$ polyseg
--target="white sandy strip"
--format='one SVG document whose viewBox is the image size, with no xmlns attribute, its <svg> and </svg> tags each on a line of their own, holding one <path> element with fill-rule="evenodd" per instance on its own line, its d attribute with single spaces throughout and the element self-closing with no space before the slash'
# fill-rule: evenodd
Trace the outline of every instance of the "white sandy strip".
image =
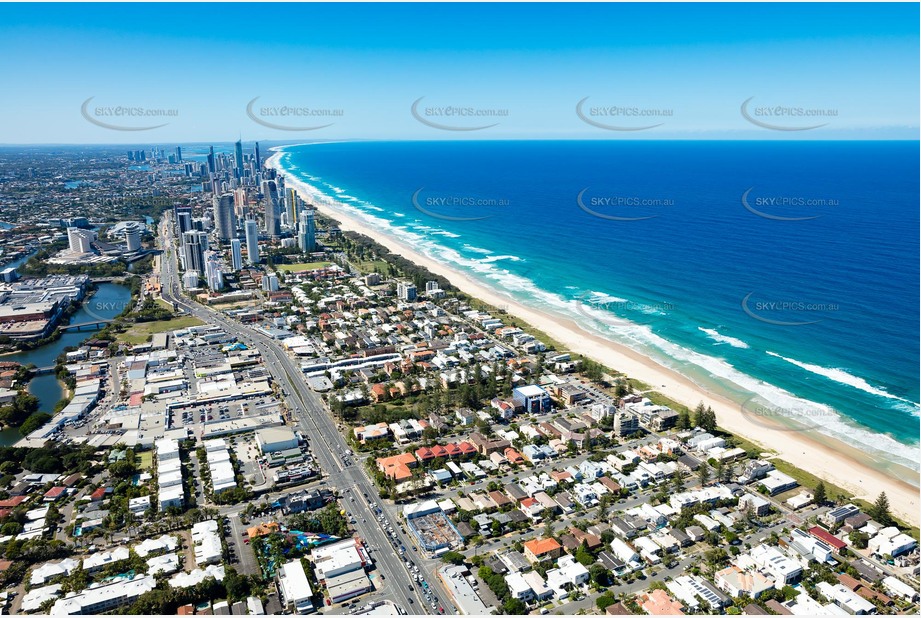
<svg viewBox="0 0 921 618">
<path fill-rule="evenodd" d="M 501 307 L 545 333 L 570 349 L 645 383 L 675 400 L 691 407 L 702 401 L 716 412 L 720 426 L 774 452 L 783 459 L 853 493 L 858 497 L 872 502 L 881 490 L 886 492 L 893 512 L 914 525 L 919 525 L 919 489 L 894 475 L 918 482 L 918 472 L 896 465 L 889 473 L 873 468 L 864 453 L 839 441 L 812 433 L 769 428 L 764 421 L 754 422 L 741 411 L 738 404 L 704 389 L 685 377 L 624 346 L 585 331 L 571 320 L 561 321 L 494 292 L 479 282 L 414 250 L 340 210 L 331 208 L 313 198 L 318 192 L 308 185 L 288 175 L 285 183 L 295 188 L 304 200 L 315 205 L 324 214 L 339 221 L 342 230 L 353 231 L 368 236 L 395 253 L 448 279 L 459 289 L 496 307 Z M 266 161 L 266 166 L 274 166 L 280 154 L 276 153 Z"/>
</svg>

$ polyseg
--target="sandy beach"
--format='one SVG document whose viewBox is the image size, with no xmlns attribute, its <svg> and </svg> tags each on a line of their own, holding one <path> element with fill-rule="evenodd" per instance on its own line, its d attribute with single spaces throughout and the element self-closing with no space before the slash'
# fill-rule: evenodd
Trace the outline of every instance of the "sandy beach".
<svg viewBox="0 0 921 618">
<path fill-rule="evenodd" d="M 692 408 L 702 401 L 716 412 L 719 426 L 749 440 L 796 466 L 854 493 L 856 497 L 872 502 L 881 491 L 886 492 L 893 512 L 913 525 L 919 525 L 919 488 L 871 466 L 868 456 L 853 447 L 815 432 L 793 431 L 761 419 L 757 422 L 742 412 L 739 404 L 703 388 L 685 377 L 622 345 L 585 331 L 573 321 L 534 310 L 490 288 L 448 265 L 433 260 L 391 237 L 381 233 L 355 217 L 316 198 L 318 194 L 313 188 L 290 175 L 286 175 L 286 184 L 295 188 L 304 200 L 315 205 L 320 212 L 340 222 L 341 229 L 366 235 L 390 250 L 447 279 L 464 292 L 494 306 L 506 309 L 509 315 L 517 317 L 549 335 L 572 351 L 582 354 L 628 376 L 642 381 L 661 393 Z M 897 473 L 918 483 L 918 472 L 901 467 Z M 281 153 L 276 153 L 265 162 L 285 173 L 276 163 Z"/>
</svg>

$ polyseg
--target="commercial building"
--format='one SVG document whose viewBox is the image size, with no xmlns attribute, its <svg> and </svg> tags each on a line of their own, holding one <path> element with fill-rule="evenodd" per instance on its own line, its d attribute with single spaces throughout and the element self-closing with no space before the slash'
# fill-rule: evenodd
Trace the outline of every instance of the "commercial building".
<svg viewBox="0 0 921 618">
<path fill-rule="evenodd" d="M 75 227 L 69 227 L 67 229 L 69 249 L 72 253 L 79 254 L 93 253 L 92 244 L 96 239 L 96 233 L 91 230 L 82 229 Z"/>
<path fill-rule="evenodd" d="M 190 231 L 183 234 L 182 239 L 182 250 L 181 254 L 183 267 L 185 271 L 195 271 L 201 274 L 204 274 L 204 253 L 207 248 L 207 236 L 204 232 L 194 231 Z"/>
<path fill-rule="evenodd" d="M 249 264 L 257 264 L 260 260 L 260 256 L 258 242 L 259 232 L 258 223 L 254 220 L 251 219 L 246 221 L 244 227 L 247 252 L 248 253 L 247 257 Z"/>
<path fill-rule="evenodd" d="M 126 252 L 135 252 L 141 249 L 141 241 L 142 231 L 139 225 L 135 223 L 125 226 L 124 231 L 124 236 L 126 244 Z"/>
<path fill-rule="evenodd" d="M 279 593 L 284 606 L 293 606 L 293 611 L 297 614 L 307 614 L 316 611 L 312 601 L 313 591 L 300 560 L 293 560 L 281 566 L 278 570 L 277 576 Z"/>
<path fill-rule="evenodd" d="M 315 566 L 315 573 L 318 581 L 326 587 L 329 598 L 335 604 L 372 590 L 371 583 L 364 571 L 367 561 L 366 555 L 355 539 L 346 539 L 335 543 L 318 547 L 312 550 L 311 556 Z"/>
<path fill-rule="evenodd" d="M 402 281 L 397 283 L 397 295 L 399 299 L 408 302 L 412 302 L 416 300 L 417 294 L 416 286 L 412 283 Z"/>
<path fill-rule="evenodd" d="M 279 281 L 277 275 L 273 274 L 267 274 L 262 277 L 261 286 L 263 291 L 273 292 L 279 290 Z"/>
<path fill-rule="evenodd" d="M 467 568 L 462 565 L 448 565 L 438 569 L 438 575 L 460 613 L 466 615 L 489 615 L 493 608 L 487 607 L 473 588 L 468 577 L 472 578 Z"/>
<path fill-rule="evenodd" d="M 264 429 L 257 431 L 255 435 L 257 444 L 260 450 L 263 454 L 297 448 L 298 446 L 298 439 L 293 430 L 285 427 L 278 427 Z"/>
<path fill-rule="evenodd" d="M 231 240 L 231 267 L 234 272 L 241 270 L 243 266 L 242 257 L 242 244 L 239 238 L 235 238 Z"/>
<path fill-rule="evenodd" d="M 513 398 L 517 406 L 523 408 L 527 414 L 537 414 L 550 411 L 551 401 L 549 394 L 541 387 L 537 385 L 528 385 L 513 389 Z"/>
<path fill-rule="evenodd" d="M 277 188 L 275 181 L 267 180 L 262 182 L 262 192 L 264 196 L 265 206 L 265 213 L 264 217 L 265 221 L 266 233 L 271 239 L 280 236 L 280 217 L 279 200 Z"/>
<path fill-rule="evenodd" d="M 313 253 L 316 249 L 316 230 L 313 210 L 307 210 L 301 213 L 303 214 L 298 222 L 298 245 L 301 251 L 305 253 Z"/>
<path fill-rule="evenodd" d="M 225 193 L 219 196 L 215 195 L 213 199 L 214 218 L 215 224 L 215 230 L 219 240 L 223 242 L 227 242 L 236 237 L 236 221 L 234 207 L 234 196 L 230 193 Z"/>
</svg>

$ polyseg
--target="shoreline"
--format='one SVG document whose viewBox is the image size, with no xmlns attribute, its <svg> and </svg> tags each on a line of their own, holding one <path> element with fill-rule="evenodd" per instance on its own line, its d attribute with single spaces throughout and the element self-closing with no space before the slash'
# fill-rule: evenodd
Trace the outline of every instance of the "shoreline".
<svg viewBox="0 0 921 618">
<path fill-rule="evenodd" d="M 342 230 L 355 232 L 370 237 L 389 250 L 447 279 L 461 291 L 497 308 L 502 307 L 509 316 L 518 318 L 551 337 L 573 352 L 579 353 L 627 376 L 644 382 L 652 389 L 692 409 L 701 401 L 716 412 L 719 427 L 773 452 L 774 456 L 851 492 L 855 497 L 872 503 L 882 490 L 886 493 L 894 514 L 912 525 L 919 526 L 919 488 L 874 467 L 868 455 L 845 443 L 823 435 L 789 430 L 778 423 L 773 431 L 764 420 L 754 422 L 744 414 L 738 404 L 695 383 L 685 376 L 621 344 L 586 331 L 574 321 L 535 310 L 510 297 L 499 294 L 468 275 L 422 254 L 392 237 L 382 233 L 348 213 L 313 198 L 320 192 L 277 165 L 283 150 L 274 152 L 264 163 L 286 176 L 286 184 L 325 215 L 338 221 Z M 906 476 L 917 480 L 918 473 L 893 463 Z"/>
</svg>

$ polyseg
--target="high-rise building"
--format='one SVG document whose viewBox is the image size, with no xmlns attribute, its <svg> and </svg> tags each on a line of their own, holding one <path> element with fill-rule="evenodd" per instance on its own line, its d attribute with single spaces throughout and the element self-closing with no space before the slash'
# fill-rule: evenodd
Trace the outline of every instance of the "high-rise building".
<svg viewBox="0 0 921 618">
<path fill-rule="evenodd" d="M 242 179 L 244 175 L 243 158 L 242 141 L 238 140 L 235 144 L 235 155 L 234 160 L 236 177 Z"/>
<path fill-rule="evenodd" d="M 141 229 L 136 223 L 135 225 L 126 225 L 124 232 L 126 244 L 126 251 L 131 252 L 138 251 L 141 247 Z"/>
<path fill-rule="evenodd" d="M 258 263 L 260 259 L 258 243 L 258 239 L 259 231 L 257 222 L 251 219 L 245 221 L 245 236 L 248 255 L 248 261 L 250 264 L 254 264 Z"/>
<path fill-rule="evenodd" d="M 207 235 L 203 232 L 195 231 L 185 232 L 182 238 L 182 246 L 183 266 L 185 271 L 196 271 L 199 273 L 204 273 L 204 253 L 207 249 L 206 243 L 207 241 Z"/>
<path fill-rule="evenodd" d="M 404 301 L 410 302 L 415 301 L 417 294 L 416 286 L 412 283 L 402 282 L 398 282 L 397 287 L 397 293 L 399 298 Z"/>
<path fill-rule="evenodd" d="M 192 212 L 190 207 L 176 207 L 176 224 L 179 236 L 193 229 Z"/>
<path fill-rule="evenodd" d="M 280 235 L 280 224 L 279 201 L 276 184 L 273 180 L 263 181 L 262 186 L 265 204 L 265 222 L 266 232 L 268 236 L 273 238 Z"/>
<path fill-rule="evenodd" d="M 198 287 L 199 277 L 199 273 L 193 270 L 189 270 L 184 273 L 182 277 L 183 286 L 185 290 L 196 288 Z"/>
<path fill-rule="evenodd" d="M 278 278 L 275 274 L 267 274 L 262 277 L 261 284 L 263 291 L 278 291 L 279 287 L 279 283 Z"/>
<path fill-rule="evenodd" d="M 234 272 L 238 271 L 242 269 L 242 258 L 241 241 L 237 238 L 231 239 L 231 267 Z"/>
<path fill-rule="evenodd" d="M 223 275 L 217 253 L 212 251 L 207 251 L 204 256 L 205 270 L 205 276 L 208 287 L 214 291 L 218 291 L 224 288 Z"/>
<path fill-rule="evenodd" d="M 92 248 L 91 244 L 96 238 L 95 231 L 82 229 L 75 227 L 67 227 L 69 246 L 69 250 L 74 253 L 92 253 Z"/>
<path fill-rule="evenodd" d="M 182 150 L 180 146 L 176 146 L 176 159 L 179 163 L 183 161 L 182 156 Z"/>
<path fill-rule="evenodd" d="M 209 146 L 209 153 L 207 157 L 207 161 L 208 171 L 213 175 L 216 171 L 216 166 L 215 159 L 214 150 L 213 146 Z"/>
<path fill-rule="evenodd" d="M 254 150 L 254 154 L 255 158 L 254 165 L 254 170 L 258 173 L 261 168 L 261 159 L 260 154 L 259 143 L 255 141 Z"/>
<path fill-rule="evenodd" d="M 296 228 L 299 221 L 299 210 L 298 203 L 299 199 L 294 189 L 290 188 L 281 194 L 285 196 L 286 209 L 289 214 L 289 224 L 292 228 Z"/>
<path fill-rule="evenodd" d="M 236 219 L 234 209 L 234 194 L 226 193 L 219 196 L 215 195 L 213 199 L 215 227 L 217 232 L 218 238 L 222 241 L 228 241 L 236 236 Z"/>
<path fill-rule="evenodd" d="M 302 211 L 300 220 L 298 224 L 298 245 L 301 251 L 305 253 L 313 253 L 316 249 L 314 211 L 310 210 Z"/>
</svg>

